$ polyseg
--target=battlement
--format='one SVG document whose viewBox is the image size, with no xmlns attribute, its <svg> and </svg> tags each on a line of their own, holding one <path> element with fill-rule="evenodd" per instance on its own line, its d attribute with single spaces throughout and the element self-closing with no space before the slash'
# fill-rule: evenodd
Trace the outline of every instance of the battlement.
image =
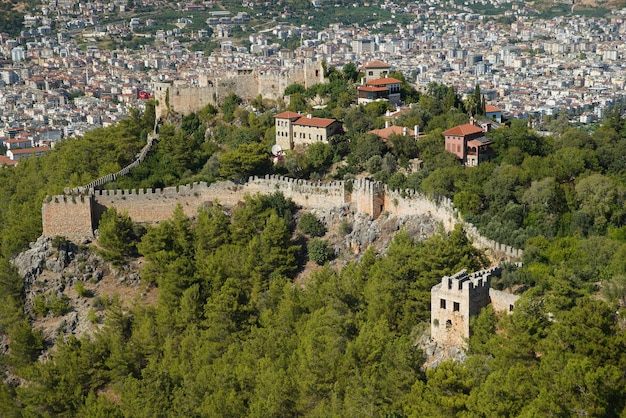
<svg viewBox="0 0 626 418">
<path fill-rule="evenodd" d="M 461 223 L 476 247 L 490 249 L 496 254 L 503 254 L 509 257 L 521 257 L 523 251 L 500 244 L 481 236 L 474 226 L 463 221 L 450 200 L 445 198 L 433 199 L 413 190 L 390 190 L 387 185 L 365 179 L 358 179 L 351 182 L 339 181 L 323 182 L 289 178 L 277 175 L 252 176 L 244 183 L 238 184 L 228 181 L 222 181 L 210 184 L 199 182 L 179 186 L 154 189 L 146 188 L 122 190 L 94 190 L 120 173 L 106 175 L 84 187 L 66 190 L 66 194 L 47 198 L 42 210 L 44 236 L 63 235 L 70 239 L 79 239 L 92 236 L 102 214 L 109 206 L 125 212 L 136 222 L 156 223 L 170 218 L 176 204 L 181 204 L 187 216 L 194 217 L 200 206 L 216 202 L 227 207 L 232 207 L 244 199 L 245 195 L 270 194 L 279 191 L 303 208 L 326 210 L 349 204 L 354 211 L 376 218 L 385 212 L 399 216 L 418 214 L 427 214 L 440 222 L 446 231 L 451 231 L 457 223 Z M 79 216 L 64 216 L 69 212 L 60 202 L 84 198 L 91 203 L 80 208 L 89 213 Z M 475 273 L 468 278 L 472 287 L 479 287 L 480 278 L 473 280 Z M 73 223 L 84 222 L 78 229 Z M 495 270 L 489 274 L 497 274 Z M 73 211 L 79 210 L 74 206 Z"/>
<path fill-rule="evenodd" d="M 462 270 L 451 276 L 443 276 L 441 286 L 446 288 L 451 291 L 456 289 L 460 292 L 469 292 L 480 291 L 485 288 L 489 289 L 492 276 L 499 276 L 501 272 L 499 265 L 491 268 L 468 274 L 466 270 Z"/>
<path fill-rule="evenodd" d="M 501 270 L 500 266 L 496 266 L 469 274 L 464 269 L 451 276 L 445 276 L 431 290 L 431 337 L 433 341 L 449 346 L 463 347 L 470 336 L 470 318 L 479 314 L 481 310 L 492 302 L 492 297 L 497 300 L 493 308 L 500 310 L 504 305 L 507 311 L 512 311 L 512 306 L 518 297 L 514 295 L 509 295 L 502 292 L 495 293 L 490 287 L 492 277 L 501 275 Z"/>
</svg>

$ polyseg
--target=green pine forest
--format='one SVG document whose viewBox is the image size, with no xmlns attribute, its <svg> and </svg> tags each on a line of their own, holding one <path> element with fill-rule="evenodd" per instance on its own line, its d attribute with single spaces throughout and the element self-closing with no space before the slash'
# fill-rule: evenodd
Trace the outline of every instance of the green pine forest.
<svg viewBox="0 0 626 418">
<path fill-rule="evenodd" d="M 397 189 L 415 188 L 433 196 L 449 196 L 467 219 L 489 237 L 524 249 L 523 268 L 507 268 L 492 286 L 522 294 L 513 314 L 500 316 L 487 307 L 474 320 L 467 358 L 463 363 L 444 362 L 435 369 L 423 371 L 424 354 L 414 343 L 429 326 L 430 288 L 443 277 L 464 268 L 472 272 L 491 264 L 486 255 L 474 248 L 460 228 L 418 242 L 400 230 L 383 256 L 370 249 L 339 270 L 326 262 L 334 256 L 324 245 L 324 227 L 279 193 L 246 197 L 245 203 L 226 213 L 216 205 L 199 209 L 197 216 L 189 220 L 178 207 L 169 220 L 152 227 L 137 226 L 124 213 L 108 210 L 100 224 L 99 252 L 117 266 L 131 258 L 144 257 L 143 284 L 157 289 L 157 301 L 126 306 L 113 294 L 101 303 L 105 316 L 93 338 L 62 337 L 48 360 L 38 360 L 45 342 L 24 311 L 24 284 L 8 260 L 41 235 L 41 205 L 46 197 L 118 170 L 135 158 L 154 123 L 154 102 L 110 128 L 93 130 L 81 138 L 65 140 L 47 155 L 0 171 L 0 340 L 10 348 L 0 359 L 3 376 L 12 376 L 0 383 L 0 417 L 270 417 L 277 416 L 362 417 L 626 416 L 626 335 L 622 309 L 626 301 L 626 236 L 624 196 L 626 181 L 626 125 L 617 107 L 593 130 L 573 129 L 563 117 L 548 121 L 552 136 L 539 136 L 521 120 L 507 121 L 505 127 L 490 133 L 498 158 L 479 167 L 464 169 L 444 149 L 442 131 L 467 121 L 467 110 L 479 115 L 484 103 L 479 93 L 464 102 L 453 88 L 434 83 L 422 94 L 403 83 L 403 100 L 415 105 L 399 119 L 404 126 L 419 125 L 427 135 L 418 142 L 399 136 L 385 143 L 367 131 L 384 126 L 385 103 L 349 107 L 359 75 L 349 64 L 343 70 L 327 69 L 329 83 L 308 88 L 289 86 L 289 109 L 342 120 L 346 132 L 330 142 L 291 152 L 276 166 L 269 159 L 274 137 L 273 115 L 286 108 L 258 97 L 247 106 L 232 94 L 219 107 L 209 106 L 192 115 L 172 115 L 160 129 L 159 141 L 143 165 L 107 188 L 160 187 L 197 181 L 240 180 L 255 174 L 275 173 L 300 178 L 349 180 L 364 174 Z M 321 265 L 305 278 L 300 276 L 308 257 Z M 45 311 L 62 312 L 62 300 L 51 300 Z M 424 162 L 415 173 L 406 168 L 415 156 Z M 311 108 L 320 98 L 329 103 L 323 111 Z"/>
</svg>

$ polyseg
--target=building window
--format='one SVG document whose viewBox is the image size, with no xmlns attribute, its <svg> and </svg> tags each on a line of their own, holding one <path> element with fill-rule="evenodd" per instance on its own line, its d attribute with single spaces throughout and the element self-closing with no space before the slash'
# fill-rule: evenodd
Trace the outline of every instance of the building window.
<svg viewBox="0 0 626 418">
<path fill-rule="evenodd" d="M 457 312 L 460 311 L 460 303 L 456 302 L 453 302 L 453 311 Z"/>
<path fill-rule="evenodd" d="M 446 323 L 446 328 L 451 328 L 452 326 L 452 322 L 451 320 L 447 320 Z"/>
<path fill-rule="evenodd" d="M 510 304 L 512 305 L 509 305 L 509 312 L 512 312 L 514 308 L 514 305 Z"/>
<path fill-rule="evenodd" d="M 446 300 L 444 299 L 440 299 L 440 308 L 442 309 L 446 309 Z"/>
</svg>

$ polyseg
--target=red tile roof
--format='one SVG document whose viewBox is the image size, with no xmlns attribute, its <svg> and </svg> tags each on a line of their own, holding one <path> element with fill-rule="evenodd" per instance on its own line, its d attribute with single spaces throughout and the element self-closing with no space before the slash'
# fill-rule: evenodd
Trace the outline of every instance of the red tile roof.
<svg viewBox="0 0 626 418">
<path fill-rule="evenodd" d="M 368 132 L 376 135 L 380 137 L 384 140 L 387 140 L 390 136 L 394 134 L 399 135 L 412 135 L 413 131 L 407 128 L 399 126 L 391 126 L 386 128 L 380 129 L 375 129 Z M 405 134 L 405 129 L 407 131 Z"/>
<path fill-rule="evenodd" d="M 391 77 L 386 77 L 388 78 L 381 78 L 369 81 L 365 83 L 366 85 L 371 86 L 387 85 L 392 84 L 399 84 L 403 83 L 401 81 Z"/>
<path fill-rule="evenodd" d="M 286 119 L 293 119 L 301 117 L 302 115 L 298 113 L 289 111 L 287 111 L 279 114 L 275 115 L 275 118 Z"/>
<path fill-rule="evenodd" d="M 390 90 L 386 87 L 382 87 L 368 86 L 360 86 L 356 89 L 359 91 L 374 92 L 380 92 Z"/>
<path fill-rule="evenodd" d="M 501 112 L 501 110 L 497 107 L 492 105 L 486 104 L 485 107 L 485 112 L 491 113 L 494 112 Z"/>
<path fill-rule="evenodd" d="M 44 146 L 42 147 L 36 147 L 22 148 L 8 150 L 13 154 L 32 154 L 41 152 L 45 152 L 49 150 L 49 146 Z"/>
<path fill-rule="evenodd" d="M 333 119 L 323 118 L 314 117 L 305 117 L 301 117 L 292 124 L 297 125 L 316 127 L 324 127 L 324 128 L 329 126 L 337 120 Z"/>
<path fill-rule="evenodd" d="M 482 133 L 483 132 L 482 128 L 468 123 L 468 124 L 459 125 L 443 132 L 444 135 L 448 135 L 463 136 L 478 133 Z"/>
<path fill-rule="evenodd" d="M 8 157 L 3 155 L 0 155 L 0 166 L 4 165 L 9 166 L 13 166 L 17 164 L 17 161 L 12 160 Z"/>
<path fill-rule="evenodd" d="M 482 147 L 493 143 L 489 140 L 485 138 L 481 141 L 480 139 L 475 139 L 467 142 L 467 145 L 470 146 Z"/>
</svg>

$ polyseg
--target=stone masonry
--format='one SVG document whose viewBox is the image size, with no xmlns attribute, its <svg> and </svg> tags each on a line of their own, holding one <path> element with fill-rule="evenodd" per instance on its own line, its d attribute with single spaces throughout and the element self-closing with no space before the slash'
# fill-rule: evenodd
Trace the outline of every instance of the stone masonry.
<svg viewBox="0 0 626 418">
<path fill-rule="evenodd" d="M 383 184 L 362 179 L 348 183 L 343 181 L 327 182 L 313 182 L 272 175 L 261 177 L 251 177 L 246 183 L 238 184 L 227 181 L 214 183 L 209 185 L 203 182 L 182 186 L 159 189 L 117 190 L 99 190 L 89 189 L 82 193 L 48 197 L 42 208 L 43 235 L 47 237 L 64 236 L 74 240 L 92 236 L 102 214 L 108 207 L 116 207 L 119 211 L 126 212 L 134 221 L 142 223 L 156 223 L 170 218 L 175 206 L 180 204 L 187 216 L 195 216 L 200 206 L 216 202 L 227 207 L 232 207 L 244 199 L 245 195 L 270 194 L 279 191 L 305 209 L 331 209 L 347 204 L 356 212 L 363 213 L 375 218 L 386 212 L 399 216 L 421 214 L 428 214 L 440 221 L 446 231 L 451 231 L 457 223 L 461 223 L 469 236 L 479 248 L 487 248 L 508 258 L 519 259 L 522 254 L 521 250 L 500 244 L 482 237 L 473 225 L 465 223 L 449 199 L 434 201 L 423 195 L 412 190 L 393 191 Z"/>
<path fill-rule="evenodd" d="M 511 312 L 518 296 L 494 290 L 490 286 L 492 277 L 501 275 L 501 269 L 497 266 L 470 274 L 463 270 L 451 276 L 444 276 L 441 281 L 431 289 L 431 339 L 438 344 L 448 347 L 464 347 L 470 335 L 470 321 L 471 317 L 478 315 L 482 309 L 491 303 L 496 311 Z"/>
<path fill-rule="evenodd" d="M 154 96 L 157 103 L 155 110 L 157 119 L 166 117 L 169 112 L 184 114 L 198 111 L 209 104 L 217 106 L 232 92 L 246 101 L 250 101 L 260 95 L 265 98 L 273 100 L 282 99 L 284 90 L 291 84 L 300 84 L 307 88 L 315 84 L 326 82 L 321 62 L 315 61 L 307 61 L 286 69 L 241 69 L 215 73 L 201 73 L 196 83 L 189 83 L 184 80 L 177 80 L 170 82 L 154 83 Z"/>
</svg>

